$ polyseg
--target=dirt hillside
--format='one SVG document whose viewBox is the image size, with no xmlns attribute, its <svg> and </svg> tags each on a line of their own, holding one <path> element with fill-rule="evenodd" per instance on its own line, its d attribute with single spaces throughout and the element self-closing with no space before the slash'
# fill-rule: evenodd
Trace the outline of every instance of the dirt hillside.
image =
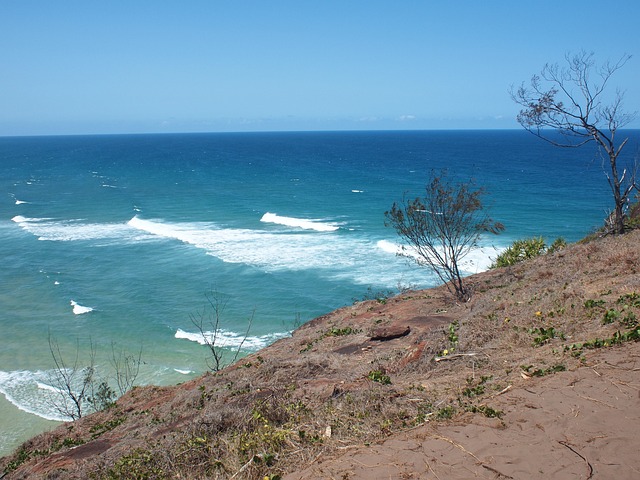
<svg viewBox="0 0 640 480">
<path fill-rule="evenodd" d="M 112 408 L 63 425 L 24 444 L 13 455 L 0 460 L 5 479 L 40 478 L 156 478 L 295 479 L 318 478 L 360 479 L 415 478 L 451 479 L 482 478 L 640 478 L 637 433 L 640 417 L 640 230 L 622 236 L 593 239 L 509 268 L 493 270 L 467 278 L 475 293 L 469 303 L 457 304 L 443 287 L 357 303 L 311 321 L 287 337 L 219 372 L 173 387 L 137 387 L 126 395 Z"/>
</svg>

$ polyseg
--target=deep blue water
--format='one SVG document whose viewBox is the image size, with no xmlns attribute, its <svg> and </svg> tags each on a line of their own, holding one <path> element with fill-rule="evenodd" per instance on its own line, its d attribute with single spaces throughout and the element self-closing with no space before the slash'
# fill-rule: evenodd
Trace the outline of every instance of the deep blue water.
<svg viewBox="0 0 640 480">
<path fill-rule="evenodd" d="M 71 356 L 79 343 L 83 355 L 90 340 L 96 345 L 99 365 L 107 373 L 111 346 L 144 353 L 141 382 L 166 384 L 182 381 L 206 370 L 205 352 L 191 319 L 204 311 L 207 292 L 215 291 L 227 304 L 221 324 L 230 346 L 239 341 L 251 315 L 254 319 L 246 348 L 255 349 L 290 331 L 295 325 L 363 297 L 368 289 L 387 290 L 403 286 L 427 287 L 436 283 L 432 274 L 395 256 L 396 233 L 384 226 L 384 212 L 405 193 L 420 194 L 431 171 L 446 168 L 451 176 L 486 187 L 488 212 L 508 228 L 502 235 L 486 239 L 485 246 L 505 247 L 515 239 L 537 235 L 576 241 L 600 225 L 612 205 L 602 162 L 593 145 L 575 149 L 558 149 L 522 131 L 415 131 L 407 132 L 347 132 L 139 135 L 0 138 L 0 259 L 0 327 L 3 333 L 0 355 L 0 390 L 10 402 L 0 409 L 0 454 L 24 435 L 16 423 L 39 417 L 59 418 L 45 400 L 52 361 L 48 341 L 50 335 Z M 638 150 L 639 131 L 631 131 L 623 162 L 631 161 Z M 474 254 L 471 272 L 487 268 L 490 249 Z"/>
</svg>

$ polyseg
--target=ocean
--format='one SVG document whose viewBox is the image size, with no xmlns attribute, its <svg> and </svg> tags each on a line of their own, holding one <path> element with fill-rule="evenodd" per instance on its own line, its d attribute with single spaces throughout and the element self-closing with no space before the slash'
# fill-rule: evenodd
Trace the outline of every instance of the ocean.
<svg viewBox="0 0 640 480">
<path fill-rule="evenodd" d="M 482 238 L 482 248 L 467 258 L 466 274 L 485 270 L 499 251 L 517 239 L 534 236 L 577 241 L 601 225 L 612 204 L 603 164 L 593 145 L 570 150 L 554 147 L 521 130 L 501 131 L 424 131 L 251 133 L 76 136 L 0 138 L 0 286 L 0 330 L 0 455 L 7 453 L 25 439 L 66 419 L 56 408 L 51 345 L 57 346 L 68 363 L 88 364 L 93 345 L 97 373 L 106 380 L 112 377 L 114 352 L 142 353 L 138 384 L 176 385 L 209 369 L 202 333 L 194 322 L 214 320 L 210 300 L 225 308 L 220 314 L 218 341 L 233 353 L 242 342 L 242 352 L 255 351 L 315 317 L 373 294 L 407 288 L 424 288 L 438 284 L 432 273 L 396 255 L 399 241 L 394 231 L 384 225 L 384 212 L 405 195 L 420 195 L 432 170 L 446 169 L 451 176 L 486 188 L 485 204 L 490 216 L 507 227 L 501 235 Z M 631 139 L 620 162 L 632 162 L 638 151 L 640 131 L 627 131 Z"/>
</svg>

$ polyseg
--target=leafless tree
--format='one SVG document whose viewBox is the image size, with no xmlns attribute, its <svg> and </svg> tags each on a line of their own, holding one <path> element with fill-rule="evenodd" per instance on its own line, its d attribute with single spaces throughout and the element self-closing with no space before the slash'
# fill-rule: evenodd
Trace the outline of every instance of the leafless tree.
<svg viewBox="0 0 640 480">
<path fill-rule="evenodd" d="M 411 200 L 405 197 L 402 202 L 393 204 L 392 208 L 385 213 L 386 225 L 394 228 L 400 237 L 409 244 L 409 248 L 403 246 L 400 254 L 414 259 L 418 264 L 430 267 L 447 286 L 449 290 L 458 300 L 469 301 L 471 294 L 470 289 L 464 283 L 460 267 L 462 261 L 470 251 L 478 247 L 478 242 L 482 234 L 488 232 L 496 234 L 505 229 L 503 225 L 490 219 L 483 211 L 481 198 L 485 192 L 483 188 L 474 188 L 472 182 L 455 183 L 446 178 L 446 172 L 442 172 L 438 175 L 432 173 L 430 182 L 426 186 L 424 197 L 417 197 Z"/>
<path fill-rule="evenodd" d="M 48 381 L 54 392 L 54 396 L 49 403 L 63 417 L 76 420 L 91 412 L 102 410 L 112 406 L 117 396 L 107 379 L 98 377 L 96 366 L 96 346 L 90 338 L 88 357 L 84 363 L 80 361 L 80 343 L 78 339 L 72 363 L 66 360 L 57 341 L 49 334 L 49 347 L 54 364 L 54 368 L 50 371 Z M 111 362 L 115 372 L 114 377 L 120 396 L 132 388 L 138 375 L 141 362 L 142 348 L 136 356 L 121 350 L 116 353 L 115 346 L 112 342 L 112 358 Z"/>
<path fill-rule="evenodd" d="M 228 297 L 225 297 L 219 292 L 215 290 L 206 295 L 207 304 L 202 311 L 196 314 L 191 314 L 190 319 L 201 335 L 205 344 L 209 351 L 211 357 L 207 359 L 207 364 L 211 371 L 218 372 L 227 365 L 235 362 L 238 358 L 252 326 L 255 312 L 252 313 L 248 320 L 248 324 L 244 334 L 239 344 L 232 350 L 233 356 L 230 361 L 226 361 L 227 354 L 230 354 L 230 349 L 224 345 L 220 338 L 224 311 L 227 305 Z"/>
<path fill-rule="evenodd" d="M 612 96 L 606 97 L 606 90 L 613 75 L 631 58 L 627 54 L 614 63 L 608 62 L 597 66 L 592 53 L 583 52 L 566 56 L 566 65 L 546 64 L 540 75 L 533 75 L 528 87 L 523 83 L 519 88 L 510 90 L 513 100 L 523 108 L 517 117 L 518 122 L 528 131 L 551 144 L 562 147 L 578 147 L 594 141 L 609 165 L 609 171 L 605 172 L 614 198 L 614 210 L 610 221 L 612 233 L 621 234 L 625 229 L 625 211 L 631 191 L 637 187 L 635 171 L 629 172 L 624 167 L 620 173 L 618 162 L 621 151 L 627 143 L 628 137 L 620 139 L 616 135 L 635 118 L 635 114 L 625 113 L 623 109 L 623 92 L 617 89 Z"/>
<path fill-rule="evenodd" d="M 116 347 L 113 341 L 111 347 L 112 351 L 111 364 L 114 370 L 114 377 L 120 397 L 133 388 L 139 373 L 142 356 L 142 346 L 136 355 L 127 352 L 121 349 L 116 352 Z"/>
<path fill-rule="evenodd" d="M 89 359 L 86 366 L 80 366 L 79 357 L 80 347 L 78 342 L 73 362 L 69 363 L 65 360 L 58 343 L 49 335 L 49 347 L 54 363 L 54 368 L 51 372 L 49 380 L 56 394 L 56 398 L 52 402 L 53 408 L 64 417 L 74 420 L 81 418 L 89 407 L 93 392 L 95 377 L 95 345 L 90 341 Z"/>
</svg>

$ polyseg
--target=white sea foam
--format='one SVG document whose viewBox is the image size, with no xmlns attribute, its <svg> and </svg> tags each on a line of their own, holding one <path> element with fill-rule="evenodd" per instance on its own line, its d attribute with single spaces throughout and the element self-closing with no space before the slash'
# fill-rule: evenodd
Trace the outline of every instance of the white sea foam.
<svg viewBox="0 0 640 480">
<path fill-rule="evenodd" d="M 19 215 L 12 218 L 22 229 L 32 234 L 42 241 L 81 241 L 100 240 L 133 241 L 141 240 L 141 237 L 132 237 L 130 227 L 124 223 L 85 223 L 81 220 L 57 220 L 50 218 L 29 218 Z"/>
<path fill-rule="evenodd" d="M 470 274 L 477 273 L 488 270 L 491 266 L 496 258 L 505 248 L 487 245 L 470 252 L 470 254 L 464 259 L 463 266 L 465 272 Z"/>
<path fill-rule="evenodd" d="M 35 219 L 27 218 L 23 216 L 19 215 L 15 215 L 11 220 L 14 222 L 19 224 L 29 222 L 34 222 L 42 220 L 40 219 Z"/>
<path fill-rule="evenodd" d="M 481 272 L 489 269 L 494 260 L 503 249 L 489 245 L 484 245 L 470 251 L 462 260 L 459 266 L 462 272 L 466 274 L 472 274 Z M 419 261 L 420 257 L 415 248 L 408 246 L 394 243 L 387 240 L 381 240 L 377 242 L 377 247 L 382 251 L 395 255 L 404 256 Z"/>
<path fill-rule="evenodd" d="M 129 225 L 140 230 L 165 238 L 175 239 L 205 250 L 209 254 L 229 263 L 243 263 L 259 267 L 269 271 L 275 271 L 285 269 L 300 270 L 312 268 L 327 268 L 334 262 L 337 249 L 346 251 L 344 239 L 330 237 L 320 234 L 301 235 L 294 232 L 272 232 L 259 230 L 222 228 L 213 224 L 201 223 L 167 223 L 141 219 L 137 216 L 130 220 Z"/>
<path fill-rule="evenodd" d="M 281 216 L 273 213 L 267 212 L 262 217 L 260 221 L 266 223 L 272 223 L 286 226 L 299 228 L 309 230 L 314 230 L 320 232 L 329 232 L 338 230 L 339 227 L 331 223 L 322 222 L 318 220 L 311 219 L 305 219 Z"/>
<path fill-rule="evenodd" d="M 72 307 L 72 310 L 75 315 L 79 315 L 88 313 L 94 310 L 93 308 L 85 306 L 80 305 L 76 302 L 73 300 L 71 300 L 70 303 Z"/>
<path fill-rule="evenodd" d="M 19 409 L 25 412 L 36 415 L 45 419 L 57 421 L 66 421 L 70 418 L 65 418 L 56 410 L 55 406 L 59 401 L 59 389 L 48 384 L 52 372 L 40 371 L 16 371 L 8 372 L 0 371 L 0 393 L 4 395 L 7 400 Z"/>
<path fill-rule="evenodd" d="M 39 389 L 44 390 L 45 390 L 57 393 L 61 393 L 63 390 L 59 388 L 50 385 L 46 383 L 44 383 L 37 381 L 36 384 Z"/>
<path fill-rule="evenodd" d="M 228 263 L 241 263 L 253 266 L 269 272 L 312 270 L 327 278 L 345 280 L 364 285 L 396 285 L 401 275 L 398 270 L 406 270 L 405 262 L 401 259 L 389 258 L 388 253 L 380 252 L 373 241 L 350 234 L 340 235 L 327 235 L 322 232 L 311 232 L 302 235 L 296 232 L 276 232 L 259 230 L 223 228 L 209 223 L 172 223 L 141 219 L 137 216 L 128 221 L 131 227 L 164 238 L 177 240 L 204 250 L 208 254 Z M 430 276 L 419 269 L 412 269 L 416 272 L 406 281 L 419 284 L 431 282 Z"/>
<path fill-rule="evenodd" d="M 175 338 L 180 339 L 184 339 L 204 345 L 208 343 L 214 342 L 216 346 L 224 348 L 237 348 L 242 346 L 242 349 L 249 351 L 256 351 L 272 343 L 276 340 L 289 335 L 289 332 L 284 332 L 258 336 L 250 336 L 222 329 L 218 330 L 216 333 L 209 331 L 203 333 L 197 332 L 187 332 L 179 328 L 175 334 Z"/>
<path fill-rule="evenodd" d="M 400 252 L 400 247 L 388 239 L 377 241 L 351 234 L 347 228 L 340 235 L 326 235 L 327 231 L 334 231 L 339 226 L 316 220 L 304 220 L 267 213 L 261 219 L 286 225 L 295 229 L 282 231 L 230 228 L 224 228 L 211 222 L 184 222 L 180 223 L 143 219 L 136 215 L 125 224 L 90 224 L 77 220 L 57 221 L 47 218 L 27 218 L 23 216 L 14 216 L 13 221 L 42 240 L 57 241 L 70 241 L 109 240 L 119 243 L 153 239 L 165 239 L 176 240 L 203 250 L 207 253 L 227 263 L 240 263 L 253 266 L 268 272 L 314 270 L 320 275 L 333 279 L 345 280 L 360 284 L 388 286 L 397 284 L 400 277 L 414 285 L 432 284 L 434 280 L 432 273 L 422 269 L 408 269 L 403 259 L 389 259 Z M 490 263 L 489 257 L 496 257 L 496 251 L 489 250 L 471 253 L 463 267 L 466 273 L 474 273 L 486 269 Z M 301 234 L 296 229 L 304 224 L 312 229 L 306 234 Z"/>
<path fill-rule="evenodd" d="M 402 250 L 401 246 L 390 241 L 386 240 L 380 240 L 375 244 L 379 249 L 387 253 L 390 253 L 395 255 L 400 254 Z"/>
</svg>

